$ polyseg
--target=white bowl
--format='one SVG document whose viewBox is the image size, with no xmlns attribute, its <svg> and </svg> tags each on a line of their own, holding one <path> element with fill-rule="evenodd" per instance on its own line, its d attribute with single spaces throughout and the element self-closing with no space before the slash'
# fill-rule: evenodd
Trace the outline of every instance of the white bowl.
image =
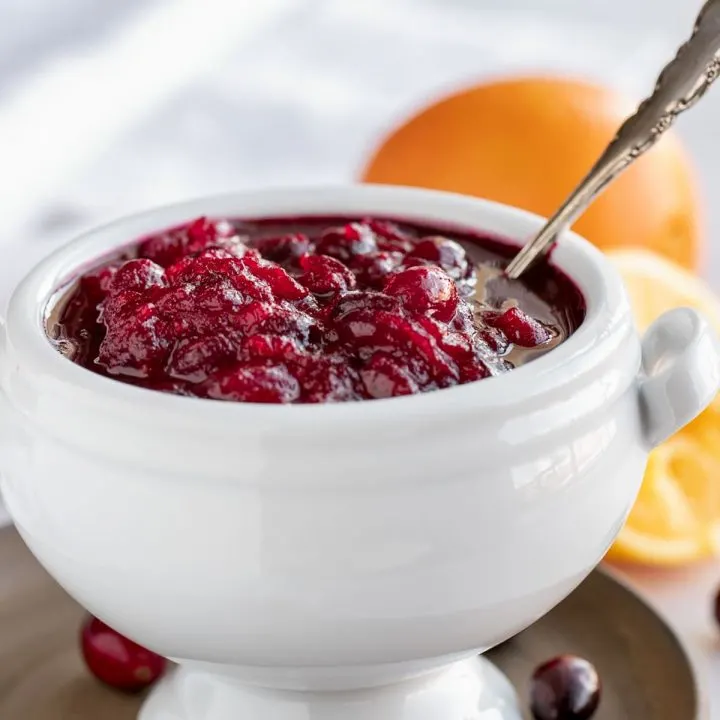
<svg viewBox="0 0 720 720">
<path fill-rule="evenodd" d="M 691 310 L 672 311 L 657 322 L 641 347 L 620 278 L 599 252 L 573 234 L 562 238 L 552 260 L 578 283 L 587 301 L 587 319 L 566 342 L 543 357 L 500 377 L 413 397 L 321 406 L 271 406 L 191 399 L 143 390 L 96 375 L 60 356 L 44 336 L 43 318 L 56 291 L 84 265 L 145 234 L 204 214 L 215 216 L 381 215 L 479 229 L 520 242 L 540 227 L 540 219 L 515 209 L 455 195 L 391 187 L 353 186 L 254 193 L 212 198 L 151 211 L 93 231 L 52 255 L 29 274 L 12 296 L 0 342 L 0 451 L 3 495 L 18 528 L 35 555 L 71 595 L 110 625 L 146 646 L 181 663 L 181 669 L 163 681 L 140 712 L 141 720 L 235 720 L 240 717 L 280 720 L 470 720 L 520 717 L 500 677 L 474 656 L 530 624 L 566 596 L 600 560 L 623 523 L 639 488 L 649 449 L 698 413 L 714 397 L 720 378 L 716 343 L 706 324 Z"/>
</svg>

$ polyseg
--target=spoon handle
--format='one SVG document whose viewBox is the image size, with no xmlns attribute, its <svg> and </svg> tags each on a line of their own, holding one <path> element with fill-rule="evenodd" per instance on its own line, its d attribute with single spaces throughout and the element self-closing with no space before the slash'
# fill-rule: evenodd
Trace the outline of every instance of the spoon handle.
<svg viewBox="0 0 720 720">
<path fill-rule="evenodd" d="M 657 80 L 654 91 L 622 125 L 614 138 L 582 181 L 545 225 L 535 238 L 526 244 L 505 269 L 505 274 L 512 279 L 519 277 L 554 241 L 557 236 L 574 222 L 600 193 L 634 161 L 650 148 L 672 124 L 677 116 L 694 105 L 703 95 L 720 74 L 720 0 L 708 0 L 699 13 L 690 39 L 680 47 L 675 57 L 663 70 Z"/>
</svg>

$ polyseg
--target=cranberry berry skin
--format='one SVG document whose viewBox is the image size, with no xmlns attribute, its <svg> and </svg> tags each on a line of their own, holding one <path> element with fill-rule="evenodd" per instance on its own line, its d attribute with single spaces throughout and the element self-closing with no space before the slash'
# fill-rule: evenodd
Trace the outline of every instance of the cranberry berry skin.
<svg viewBox="0 0 720 720">
<path fill-rule="evenodd" d="M 406 258 L 407 264 L 415 264 L 427 262 L 439 267 L 455 280 L 459 281 L 468 277 L 470 269 L 465 250 L 457 242 L 441 237 L 427 237 L 415 245 Z"/>
<path fill-rule="evenodd" d="M 599 676 L 593 665 L 585 659 L 571 655 L 562 655 L 547 661 L 538 667 L 532 676 L 531 689 L 531 710 L 535 720 L 589 720 L 594 714 L 599 704 L 601 687 Z"/>
<path fill-rule="evenodd" d="M 82 626 L 80 639 L 83 658 L 89 670 L 98 680 L 118 690 L 129 693 L 137 693 L 147 688 L 160 678 L 166 668 L 167 663 L 166 659 L 146 649 L 121 635 L 95 617 L 89 616 Z"/>
<path fill-rule="evenodd" d="M 345 263 L 350 263 L 355 257 L 375 254 L 378 250 L 375 234 L 367 223 L 352 222 L 343 226 L 330 228 L 322 234 L 316 248 L 317 254 L 331 256 Z"/>
<path fill-rule="evenodd" d="M 385 292 L 400 299 L 405 309 L 414 314 L 421 315 L 427 315 L 443 322 L 450 322 L 455 315 L 458 305 L 458 297 L 457 288 L 453 280 L 442 270 L 436 267 L 414 267 L 391 275 L 386 283 Z"/>
<path fill-rule="evenodd" d="M 300 283 L 313 293 L 321 297 L 343 292 L 354 289 L 356 285 L 355 275 L 340 261 L 330 256 L 324 255 L 305 255 L 300 258 L 299 263 L 304 272 L 298 279 Z"/>
</svg>

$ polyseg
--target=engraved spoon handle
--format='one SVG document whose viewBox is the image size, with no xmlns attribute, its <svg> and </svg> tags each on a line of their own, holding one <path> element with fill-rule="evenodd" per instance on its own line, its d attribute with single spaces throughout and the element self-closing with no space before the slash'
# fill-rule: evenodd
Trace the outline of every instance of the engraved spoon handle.
<svg viewBox="0 0 720 720">
<path fill-rule="evenodd" d="M 699 12 L 691 38 L 680 47 L 674 59 L 666 66 L 658 77 L 654 91 L 622 125 L 614 138 L 582 181 L 536 236 L 525 245 L 505 269 L 505 274 L 512 279 L 519 277 L 554 241 L 556 237 L 573 223 L 603 190 L 633 162 L 652 146 L 672 124 L 676 117 L 696 103 L 720 74 L 720 0 L 708 0 Z"/>
</svg>

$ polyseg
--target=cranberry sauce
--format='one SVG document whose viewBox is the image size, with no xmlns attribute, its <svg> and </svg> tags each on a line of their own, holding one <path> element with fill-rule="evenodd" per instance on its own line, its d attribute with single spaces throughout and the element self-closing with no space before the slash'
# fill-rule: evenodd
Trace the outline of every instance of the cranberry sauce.
<svg viewBox="0 0 720 720">
<path fill-rule="evenodd" d="M 493 240 L 380 219 L 351 220 L 339 218 L 247 221 L 199 220 L 143 239 L 109 262 L 83 275 L 59 301 L 48 320 L 48 337 L 71 360 L 97 373 L 151 389 L 205 398 L 264 403 L 316 403 L 383 398 L 446 388 L 503 373 L 554 348 L 579 326 L 585 313 L 582 294 L 566 276 L 546 263 L 537 266 L 520 281 L 507 281 L 500 270 L 516 249 Z"/>
</svg>

